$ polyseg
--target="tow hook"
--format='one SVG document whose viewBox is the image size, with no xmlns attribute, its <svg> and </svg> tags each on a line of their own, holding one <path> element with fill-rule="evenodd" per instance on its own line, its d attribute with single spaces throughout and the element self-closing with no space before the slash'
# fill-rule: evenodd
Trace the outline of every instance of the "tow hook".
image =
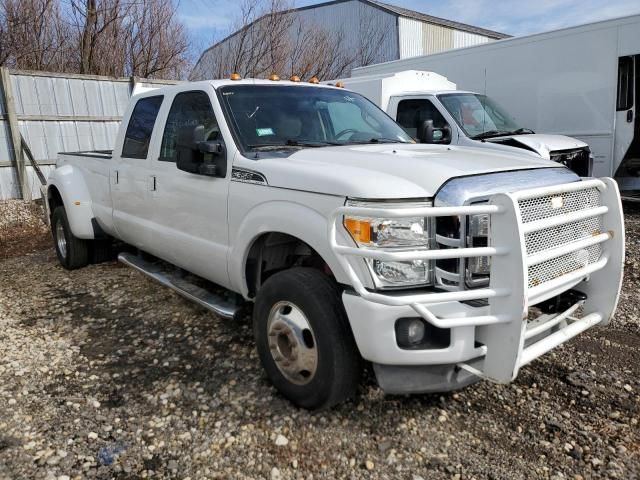
<svg viewBox="0 0 640 480">
<path fill-rule="evenodd" d="M 539 304 L 537 306 L 543 313 L 550 314 L 564 312 L 572 306 L 579 302 L 584 302 L 589 297 L 584 293 L 573 289 L 562 293 Z"/>
</svg>

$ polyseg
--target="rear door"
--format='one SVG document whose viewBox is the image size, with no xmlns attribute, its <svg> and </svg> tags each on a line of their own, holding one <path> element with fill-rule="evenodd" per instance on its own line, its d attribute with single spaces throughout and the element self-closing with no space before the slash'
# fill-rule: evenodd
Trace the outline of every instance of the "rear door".
<svg viewBox="0 0 640 480">
<path fill-rule="evenodd" d="M 223 178 L 199 175 L 178 170 L 176 164 L 176 142 L 178 130 L 184 127 L 204 126 L 206 141 L 222 139 L 218 121 L 222 119 L 221 111 L 213 111 L 217 104 L 211 102 L 212 88 L 208 91 L 192 90 L 179 92 L 167 103 L 170 107 L 158 126 L 159 136 L 154 148 L 149 181 L 148 208 L 154 233 L 153 248 L 162 257 L 174 264 L 223 286 L 228 286 L 227 261 L 228 240 L 227 201 L 231 168 L 227 167 L 227 177 Z M 232 138 L 225 138 L 225 143 L 232 146 Z"/>
<path fill-rule="evenodd" d="M 640 187 L 640 183 L 637 178 L 640 173 L 640 124 L 638 104 L 640 92 L 640 55 L 629 55 L 618 58 L 618 71 L 615 129 L 614 160 L 614 173 L 621 184 L 621 189 L 636 190 Z"/>
<path fill-rule="evenodd" d="M 138 99 L 132 110 L 124 136 L 114 152 L 111 174 L 111 184 L 114 224 L 119 237 L 123 240 L 143 250 L 148 251 L 152 238 L 152 233 L 149 228 L 150 206 L 146 200 L 148 189 L 149 167 L 150 162 L 149 151 L 156 135 L 154 127 L 163 99 L 162 95 L 155 95 Z"/>
</svg>

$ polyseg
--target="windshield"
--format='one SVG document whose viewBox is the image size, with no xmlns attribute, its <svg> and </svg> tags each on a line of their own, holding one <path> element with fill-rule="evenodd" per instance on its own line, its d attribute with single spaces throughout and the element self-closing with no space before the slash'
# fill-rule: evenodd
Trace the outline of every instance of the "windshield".
<svg viewBox="0 0 640 480">
<path fill-rule="evenodd" d="M 437 95 L 440 101 L 468 136 L 472 138 L 485 138 L 513 133 L 527 133 L 518 126 L 503 109 L 487 96 L 469 93 L 460 94 L 456 93 Z"/>
<path fill-rule="evenodd" d="M 321 146 L 372 143 L 413 143 L 412 139 L 387 115 L 367 99 L 351 91 L 309 86 L 232 85 L 219 89 L 229 123 L 242 150 L 292 149 Z"/>
</svg>

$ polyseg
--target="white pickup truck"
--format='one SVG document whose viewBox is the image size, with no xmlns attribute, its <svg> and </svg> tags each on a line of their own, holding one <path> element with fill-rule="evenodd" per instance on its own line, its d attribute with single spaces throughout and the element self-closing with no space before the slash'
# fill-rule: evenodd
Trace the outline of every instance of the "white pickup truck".
<svg viewBox="0 0 640 480">
<path fill-rule="evenodd" d="M 588 145 L 582 141 L 565 135 L 549 134 L 539 134 L 517 124 L 505 110 L 489 97 L 477 93 L 457 90 L 456 84 L 434 72 L 408 70 L 390 74 L 351 77 L 338 81 L 348 89 L 364 95 L 385 111 L 401 125 L 409 135 L 422 143 L 470 146 L 492 149 L 514 154 L 519 153 L 548 159 L 561 163 L 583 177 L 591 176 L 593 159 Z"/>
<path fill-rule="evenodd" d="M 61 153 L 47 184 L 47 199 L 55 248 L 61 264 L 70 270 L 83 266 L 113 238 L 130 245 L 136 253 L 119 253 L 120 260 L 223 317 L 235 317 L 242 306 L 252 301 L 255 338 L 261 362 L 274 385 L 290 400 L 305 408 L 325 408 L 352 396 L 360 381 L 364 361 L 372 363 L 380 387 L 390 393 L 438 392 L 463 387 L 484 378 L 500 382 L 513 381 L 522 366 L 592 326 L 607 324 L 615 311 L 621 283 L 624 251 L 624 230 L 618 188 L 610 178 L 582 179 L 568 169 L 548 160 L 468 147 L 417 144 L 386 114 L 363 96 L 334 86 L 275 80 L 209 80 L 162 88 L 132 97 L 112 152 Z"/>
</svg>

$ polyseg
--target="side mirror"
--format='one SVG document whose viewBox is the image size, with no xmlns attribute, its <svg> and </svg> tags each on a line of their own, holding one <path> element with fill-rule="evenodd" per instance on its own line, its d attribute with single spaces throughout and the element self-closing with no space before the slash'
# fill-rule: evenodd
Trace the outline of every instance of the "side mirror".
<svg viewBox="0 0 640 480">
<path fill-rule="evenodd" d="M 425 120 L 419 125 L 418 132 L 418 139 L 420 143 L 437 144 L 449 144 L 451 141 L 451 128 L 447 125 L 442 128 L 435 128 L 433 124 L 433 120 Z"/>
<path fill-rule="evenodd" d="M 203 125 L 198 125 L 194 127 L 188 126 L 179 128 L 176 139 L 177 159 L 176 164 L 178 169 L 195 174 L 217 177 L 225 177 L 227 172 L 226 149 L 225 145 L 222 139 L 211 141 L 205 140 L 205 130 Z"/>
</svg>

